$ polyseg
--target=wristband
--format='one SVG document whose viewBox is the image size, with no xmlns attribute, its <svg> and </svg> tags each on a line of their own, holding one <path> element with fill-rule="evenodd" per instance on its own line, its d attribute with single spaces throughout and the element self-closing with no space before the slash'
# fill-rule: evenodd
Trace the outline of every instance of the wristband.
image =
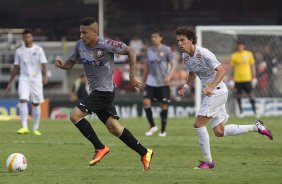
<svg viewBox="0 0 282 184">
<path fill-rule="evenodd" d="M 188 89 L 189 87 L 189 85 L 188 84 L 184 84 L 183 88 Z"/>
</svg>

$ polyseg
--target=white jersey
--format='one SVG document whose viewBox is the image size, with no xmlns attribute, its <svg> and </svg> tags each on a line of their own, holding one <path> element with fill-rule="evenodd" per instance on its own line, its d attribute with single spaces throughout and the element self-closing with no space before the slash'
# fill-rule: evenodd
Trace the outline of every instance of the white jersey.
<svg viewBox="0 0 282 184">
<path fill-rule="evenodd" d="M 182 59 L 184 63 L 185 68 L 187 71 L 195 73 L 200 79 L 203 88 L 213 82 L 215 78 L 216 74 L 216 73 L 215 69 L 221 64 L 217 59 L 213 53 L 208 50 L 208 49 L 196 46 L 196 48 L 193 57 L 189 56 L 190 55 L 186 52 L 182 53 Z M 215 89 L 217 89 L 217 91 L 228 91 L 226 86 L 224 82 L 222 80 L 217 86 Z"/>
<path fill-rule="evenodd" d="M 15 65 L 19 65 L 20 69 L 20 75 L 19 79 L 20 81 L 27 80 L 32 80 L 38 82 L 42 82 L 42 71 L 41 64 L 43 63 L 47 63 L 47 59 L 43 50 L 40 46 L 34 45 L 30 48 L 26 48 L 28 47 L 23 46 L 17 49 L 15 53 L 15 58 L 14 63 Z"/>
</svg>

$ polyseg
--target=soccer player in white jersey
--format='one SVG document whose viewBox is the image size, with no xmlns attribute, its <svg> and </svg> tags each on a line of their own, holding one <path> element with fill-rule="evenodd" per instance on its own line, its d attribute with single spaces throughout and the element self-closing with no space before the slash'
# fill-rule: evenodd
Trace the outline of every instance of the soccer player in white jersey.
<svg viewBox="0 0 282 184">
<path fill-rule="evenodd" d="M 17 131 L 18 134 L 25 134 L 29 133 L 28 124 L 28 108 L 27 101 L 29 100 L 32 105 L 32 116 L 34 124 L 33 127 L 33 133 L 36 135 L 41 135 L 41 132 L 39 132 L 40 114 L 41 116 L 40 103 L 44 102 L 43 91 L 43 85 L 47 84 L 48 80 L 47 73 L 47 60 L 45 54 L 43 50 L 40 46 L 33 44 L 33 39 L 32 30 L 27 29 L 22 33 L 23 37 L 24 45 L 16 50 L 15 54 L 14 65 L 13 69 L 11 70 L 9 82 L 7 86 L 7 91 L 11 91 L 12 83 L 19 70 L 20 72 L 18 90 L 20 102 L 20 115 L 22 124 L 22 128 Z"/>
<path fill-rule="evenodd" d="M 159 133 L 159 137 L 166 137 L 166 129 L 168 109 L 168 105 L 170 101 L 170 94 L 169 83 L 171 79 L 173 73 L 175 69 L 175 63 L 173 60 L 173 55 L 171 50 L 169 46 L 162 44 L 162 35 L 158 29 L 152 31 L 151 35 L 151 39 L 152 47 L 147 48 L 147 59 L 146 66 L 144 70 L 144 74 L 143 81 L 146 81 L 146 85 L 144 93 L 143 105 L 144 107 L 147 119 L 150 125 L 149 130 L 144 134 L 147 136 L 152 136 L 158 129 L 154 121 L 151 106 L 152 101 L 158 102 L 160 106 L 161 110 L 160 114 L 161 118 L 161 129 Z"/>
<path fill-rule="evenodd" d="M 200 79 L 204 96 L 201 103 L 200 109 L 197 115 L 197 117 L 194 123 L 194 128 L 198 136 L 200 146 L 204 159 L 195 169 L 211 169 L 215 167 L 215 165 L 212 159 L 210 148 L 209 134 L 206 128 L 206 125 L 210 120 L 215 136 L 220 137 L 233 136 L 249 132 L 257 132 L 268 137 L 271 141 L 273 138 L 271 132 L 267 129 L 261 120 L 257 120 L 254 124 L 246 125 L 237 125 L 233 124 L 225 125 L 229 117 L 226 111 L 225 105 L 228 95 L 228 91 L 226 85 L 222 80 L 225 74 L 225 70 L 212 52 L 205 48 L 196 46 L 197 38 L 194 29 L 187 27 L 178 27 L 176 30 L 176 37 L 178 45 L 182 52 L 182 58 L 185 68 L 188 73 L 188 78 L 186 84 L 179 91 L 180 96 L 184 96 L 185 91 L 194 80 L 197 75 Z"/>
<path fill-rule="evenodd" d="M 136 53 L 124 43 L 108 39 L 105 40 L 99 37 L 98 24 L 92 17 L 86 17 L 81 21 L 80 30 L 80 36 L 81 38 L 77 43 L 74 50 L 69 59 L 63 62 L 58 58 L 55 63 L 55 66 L 62 69 L 69 70 L 77 63 L 83 64 L 89 84 L 90 94 L 79 102 L 70 115 L 70 119 L 84 136 L 93 144 L 95 151 L 93 158 L 88 165 L 92 166 L 96 165 L 110 151 L 109 147 L 103 144 L 100 140 L 89 122 L 84 117 L 89 114 L 96 113 L 99 119 L 104 123 L 108 130 L 141 156 L 141 160 L 143 164 L 144 171 L 149 170 L 152 156 L 153 156 L 153 150 L 146 148 L 123 126 L 118 121 L 119 117 L 113 104 L 115 93 L 115 84 L 113 83 L 114 63 L 114 54 L 127 55 L 129 59 L 130 71 L 130 81 L 133 87 L 138 91 L 142 84 L 142 83 L 136 76 Z"/>
</svg>

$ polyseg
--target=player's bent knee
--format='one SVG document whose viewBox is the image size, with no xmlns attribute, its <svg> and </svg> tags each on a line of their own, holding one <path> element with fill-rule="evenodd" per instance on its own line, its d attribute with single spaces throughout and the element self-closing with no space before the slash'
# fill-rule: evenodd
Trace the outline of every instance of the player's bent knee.
<svg viewBox="0 0 282 184">
<path fill-rule="evenodd" d="M 224 132 L 222 131 L 215 131 L 214 133 L 216 137 L 223 137 L 224 136 Z"/>
<path fill-rule="evenodd" d="M 110 117 L 107 122 L 106 125 L 107 128 L 109 132 L 116 136 L 119 136 L 122 132 L 124 128 L 118 121 L 119 120 L 112 118 L 114 117 Z"/>
<path fill-rule="evenodd" d="M 20 99 L 20 103 L 27 103 L 27 100 L 23 99 Z"/>
<path fill-rule="evenodd" d="M 71 120 L 69 121 L 73 121 L 71 122 L 76 123 L 78 120 L 75 114 L 72 112 L 70 115 L 69 119 Z"/>
<path fill-rule="evenodd" d="M 205 124 L 198 121 L 197 120 L 194 124 L 194 128 L 200 128 L 205 126 Z"/>
<path fill-rule="evenodd" d="M 151 102 L 150 99 L 144 99 L 143 101 L 143 105 L 146 109 L 146 107 L 150 107 L 151 106 Z"/>
<path fill-rule="evenodd" d="M 164 103 L 160 103 L 160 108 L 163 110 L 167 110 L 168 108 L 168 104 Z"/>
<path fill-rule="evenodd" d="M 75 108 L 71 113 L 69 119 L 74 123 L 76 123 L 77 122 L 85 116 L 83 113 L 83 115 L 79 113 L 81 111 L 77 111 Z"/>
</svg>

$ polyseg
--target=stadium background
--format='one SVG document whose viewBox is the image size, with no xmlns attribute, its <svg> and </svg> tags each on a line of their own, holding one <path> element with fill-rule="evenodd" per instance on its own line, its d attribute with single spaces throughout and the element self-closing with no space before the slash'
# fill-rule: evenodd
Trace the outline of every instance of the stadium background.
<svg viewBox="0 0 282 184">
<path fill-rule="evenodd" d="M 150 137 L 144 135 L 148 125 L 145 118 L 121 118 L 120 121 L 145 145 L 155 150 L 155 154 L 150 171 L 144 174 L 140 158 L 135 152 L 130 150 L 118 139 L 107 132 L 104 125 L 95 119 L 91 124 L 103 142 L 112 148 L 110 153 L 99 165 L 89 168 L 88 163 L 93 153 L 93 147 L 68 120 L 56 120 L 44 119 L 39 126 L 43 136 L 36 136 L 32 134 L 20 135 L 15 132 L 21 125 L 20 120 L 5 121 L 12 115 L 17 115 L 17 82 L 15 81 L 12 94 L 7 94 L 5 90 L 11 67 L 12 68 L 15 49 L 22 44 L 21 39 L 21 30 L 27 26 L 35 31 L 35 42 L 43 47 L 47 55 L 49 63 L 49 83 L 45 88 L 45 97 L 49 99 L 49 107 L 45 106 L 45 116 L 49 117 L 53 108 L 60 107 L 57 114 L 52 114 L 57 118 L 66 118 L 72 105 L 69 100 L 69 93 L 72 83 L 82 73 L 82 67 L 77 64 L 73 70 L 66 72 L 53 68 L 55 55 L 66 57 L 79 37 L 78 26 L 81 18 L 85 16 L 92 16 L 98 18 L 98 0 L 0 0 L 0 119 L 0 175 L 0 183 L 11 184 L 66 184 L 79 183 L 112 184 L 116 183 L 131 184 L 141 183 L 146 184 L 197 184 L 236 184 L 240 183 L 249 184 L 281 184 L 282 178 L 282 142 L 281 133 L 282 129 L 281 116 L 262 117 L 274 136 L 274 140 L 270 141 L 265 137 L 255 133 L 221 139 L 214 136 L 211 127 L 207 125 L 211 140 L 213 157 L 216 163 L 216 169 L 201 171 L 192 169 L 202 157 L 196 134 L 193 128 L 194 117 L 192 116 L 195 111 L 193 93 L 180 100 L 175 97 L 170 111 L 167 130 L 167 136 L 164 138 L 157 135 Z M 127 43 L 137 34 L 148 45 L 151 28 L 157 27 L 163 31 L 166 44 L 171 45 L 175 44 L 175 36 L 174 31 L 177 26 L 188 25 L 198 26 L 203 25 L 227 25 L 244 26 L 259 25 L 268 27 L 272 25 L 278 26 L 282 24 L 282 1 L 276 0 L 157 0 L 104 0 L 104 15 L 105 35 L 114 39 L 118 38 Z M 228 60 L 222 59 L 233 50 L 236 37 L 218 34 L 214 32 L 207 32 L 204 45 L 213 51 L 219 52 L 218 56 L 227 68 L 229 64 Z M 124 85 L 117 93 L 117 100 L 123 117 L 129 117 L 136 116 L 142 100 L 142 95 L 133 93 L 125 79 Z M 244 35 L 250 48 L 262 53 L 265 43 L 271 43 L 271 51 L 275 51 L 279 76 L 281 76 L 281 38 L 277 37 L 260 37 Z M 27 170 L 22 173 L 9 173 L 6 167 L 6 160 L 10 154 L 16 152 L 23 153 L 28 160 Z M 278 92 L 274 93 L 267 85 L 267 94 L 256 89 L 257 96 L 277 100 L 274 112 L 281 115 L 281 86 L 278 82 Z M 255 117 L 251 116 L 240 118 L 232 116 L 227 123 L 244 124 L 249 124 L 255 121 Z M 229 112 L 234 113 L 232 93 L 229 100 Z M 115 65 L 122 71 L 127 70 L 122 63 Z M 272 74 L 272 70 L 266 70 L 265 76 Z M 154 108 L 154 114 L 158 115 L 158 109 Z M 155 119 L 159 126 L 160 118 Z M 142 65 L 139 57 L 138 64 Z M 282 81 L 279 77 L 276 81 Z"/>
<path fill-rule="evenodd" d="M 142 75 L 142 69 L 146 47 L 150 44 L 150 31 L 154 28 L 159 28 L 164 34 L 164 43 L 170 45 L 173 49 L 178 62 L 178 69 L 172 84 L 173 101 L 170 110 L 170 117 L 185 117 L 195 114 L 194 101 L 194 91 L 188 92 L 185 98 L 180 99 L 176 93 L 178 87 L 183 83 L 180 79 L 185 77 L 179 58 L 179 54 L 176 46 L 174 30 L 177 26 L 188 25 L 196 26 L 203 25 L 266 25 L 282 25 L 281 1 L 275 0 L 268 1 L 264 0 L 253 1 L 235 0 L 230 1 L 218 0 L 152 0 L 148 1 L 138 0 L 131 1 L 127 0 L 104 0 L 104 36 L 113 39 L 120 40 L 128 44 L 136 37 L 144 43 L 138 52 L 138 75 Z M 9 73 L 13 63 L 15 49 L 22 44 L 21 33 L 24 28 L 30 28 L 34 30 L 35 42 L 44 48 L 49 62 L 49 83 L 44 90 L 46 101 L 44 105 L 43 118 L 66 118 L 73 104 L 69 101 L 69 93 L 74 81 L 82 72 L 82 65 L 76 65 L 74 70 L 66 71 L 59 70 L 53 67 L 54 60 L 57 55 L 66 58 L 73 48 L 75 41 L 79 39 L 79 22 L 82 17 L 91 16 L 98 19 L 98 0 L 76 0 L 71 2 L 64 0 L 28 0 L 24 1 L 18 0 L 0 1 L 0 104 L 0 115 L 13 117 L 18 114 L 17 101 L 17 80 L 14 84 L 12 94 L 6 94 L 5 90 L 9 77 Z M 282 40 L 280 36 L 276 37 L 273 42 L 267 42 L 268 38 L 254 38 L 249 35 L 241 35 L 246 41 L 248 48 L 254 52 L 259 50 L 256 60 L 263 54 L 265 45 L 270 45 L 270 49 L 275 60 L 275 64 L 266 61 L 266 65 L 261 82 L 265 89 L 256 88 L 256 95 L 261 98 L 274 99 L 277 113 L 273 115 L 281 115 L 281 88 L 282 58 L 281 54 Z M 141 103 L 142 95 L 135 93 L 129 84 L 127 76 L 128 70 L 125 58 L 117 58 L 116 80 L 118 87 L 116 102 L 118 110 L 122 117 L 131 117 L 142 116 L 142 108 Z M 219 50 L 218 45 L 223 46 L 225 54 L 231 53 L 234 46 L 235 40 L 229 44 L 224 43 L 226 38 L 215 40 L 210 39 L 205 46 L 212 51 Z M 229 113 L 236 114 L 236 107 L 231 93 L 228 104 Z M 221 60 L 228 70 L 230 60 Z M 275 81 L 270 81 L 270 76 L 276 71 Z M 275 83 L 275 89 L 266 85 Z M 153 111 L 160 111 L 156 107 Z M 256 68 L 261 69 L 258 63 Z M 227 75 L 226 82 L 230 79 Z M 248 104 L 244 110 L 248 110 Z M 211 34 L 205 37 L 212 37 Z"/>
</svg>

